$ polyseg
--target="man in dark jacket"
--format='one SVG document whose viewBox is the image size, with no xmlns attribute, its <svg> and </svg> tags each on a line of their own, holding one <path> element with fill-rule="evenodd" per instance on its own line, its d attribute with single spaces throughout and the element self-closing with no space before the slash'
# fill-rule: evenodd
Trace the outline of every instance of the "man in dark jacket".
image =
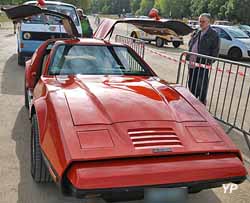
<svg viewBox="0 0 250 203">
<path fill-rule="evenodd" d="M 199 20 L 200 26 L 200 30 L 193 34 L 192 38 L 189 42 L 189 51 L 195 53 L 216 57 L 217 57 L 219 52 L 220 42 L 217 32 L 210 27 L 210 14 L 205 13 L 200 15 Z M 189 78 L 188 85 L 191 92 L 204 104 L 206 104 L 206 100 L 209 80 L 208 76 L 209 74 L 209 69 L 205 66 L 212 64 L 212 60 L 207 59 L 193 55 L 189 56 Z M 203 66 L 197 66 L 197 62 L 199 64 L 203 64 Z"/>
</svg>

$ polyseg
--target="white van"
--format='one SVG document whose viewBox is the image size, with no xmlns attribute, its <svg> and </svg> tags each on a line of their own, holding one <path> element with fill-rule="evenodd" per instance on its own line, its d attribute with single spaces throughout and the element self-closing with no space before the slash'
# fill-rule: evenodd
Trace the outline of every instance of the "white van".
<svg viewBox="0 0 250 203">
<path fill-rule="evenodd" d="M 17 36 L 17 40 L 18 48 L 17 46 L 18 58 L 18 65 L 24 65 L 26 57 L 30 57 L 40 45 L 44 41 L 51 38 L 63 38 L 68 36 L 60 22 L 58 18 L 53 16 L 46 16 L 42 14 L 40 15 L 34 16 L 25 19 L 20 22 L 18 28 Z M 70 16 L 74 22 L 80 35 L 82 32 L 80 21 L 76 11 L 76 7 L 70 4 L 60 2 L 52 1 L 46 1 L 46 5 L 42 7 L 54 11 L 58 12 L 63 13 Z M 27 5 L 27 4 L 36 5 L 38 1 L 31 1 L 23 3 Z"/>
</svg>

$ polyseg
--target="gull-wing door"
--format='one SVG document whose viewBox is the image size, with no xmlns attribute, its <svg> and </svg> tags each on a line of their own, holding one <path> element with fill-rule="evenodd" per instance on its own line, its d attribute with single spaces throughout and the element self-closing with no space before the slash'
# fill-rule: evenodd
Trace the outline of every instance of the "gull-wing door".
<svg viewBox="0 0 250 203">
<path fill-rule="evenodd" d="M 140 29 L 149 34 L 158 35 L 176 34 L 182 36 L 187 35 L 194 31 L 191 27 L 184 23 L 180 21 L 176 20 L 168 20 L 160 19 L 162 20 L 148 19 L 133 19 L 129 18 L 131 19 L 116 20 L 108 19 L 104 19 L 100 25 L 97 29 L 94 35 L 95 38 L 104 39 L 108 36 L 110 35 L 110 38 L 112 34 L 116 24 L 121 23 L 126 23 L 131 24 L 135 26 L 139 29 Z"/>
<path fill-rule="evenodd" d="M 70 16 L 57 12 L 45 9 L 37 6 L 31 5 L 20 5 L 22 6 L 18 6 L 10 8 L 1 8 L 2 11 L 4 11 L 9 19 L 17 21 L 36 15 L 41 14 L 58 17 L 61 21 L 62 25 L 63 25 L 65 30 L 70 37 L 78 37 L 80 36 L 74 23 Z"/>
</svg>

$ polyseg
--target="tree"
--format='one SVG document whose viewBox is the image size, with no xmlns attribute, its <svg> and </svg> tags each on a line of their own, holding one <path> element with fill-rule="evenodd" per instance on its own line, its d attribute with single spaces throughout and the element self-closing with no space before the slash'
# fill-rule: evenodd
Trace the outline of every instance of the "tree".
<svg viewBox="0 0 250 203">
<path fill-rule="evenodd" d="M 226 6 L 227 8 L 225 14 L 225 15 L 229 20 L 239 22 L 246 24 L 250 24 L 250 17 L 249 13 L 250 7 L 250 0 L 229 0 Z"/>
<path fill-rule="evenodd" d="M 90 10 L 91 6 L 91 0 L 79 0 L 79 4 L 81 4 L 79 6 L 86 12 Z"/>
<path fill-rule="evenodd" d="M 140 8 L 137 12 L 137 14 L 142 15 L 148 15 L 149 11 L 153 8 L 154 4 L 154 0 L 142 0 L 140 4 Z"/>
<path fill-rule="evenodd" d="M 191 6 L 190 8 L 192 16 L 198 16 L 202 13 L 208 12 L 208 8 L 209 0 L 191 0 Z"/>
<path fill-rule="evenodd" d="M 208 4 L 208 12 L 215 18 L 220 19 L 224 19 L 225 17 L 225 4 L 227 4 L 228 0 L 210 0 L 210 2 Z"/>
<path fill-rule="evenodd" d="M 140 9 L 140 6 L 141 0 L 130 0 L 130 3 L 131 11 L 134 15 L 136 12 L 136 11 Z"/>
<path fill-rule="evenodd" d="M 160 7 L 161 14 L 168 17 L 175 18 L 181 18 L 185 17 L 190 16 L 190 1 L 186 0 L 174 0 L 176 1 L 168 0 L 159 0 L 159 3 L 158 3 Z"/>
</svg>

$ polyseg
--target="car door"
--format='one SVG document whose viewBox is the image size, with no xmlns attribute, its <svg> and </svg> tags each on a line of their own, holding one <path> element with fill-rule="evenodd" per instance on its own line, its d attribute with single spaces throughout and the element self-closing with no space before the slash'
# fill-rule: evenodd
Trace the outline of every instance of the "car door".
<svg viewBox="0 0 250 203">
<path fill-rule="evenodd" d="M 220 49 L 219 54 L 222 55 L 227 55 L 230 48 L 231 48 L 232 44 L 232 39 L 229 35 L 224 29 L 217 27 L 213 27 L 214 30 L 219 34 L 220 40 Z"/>
</svg>

